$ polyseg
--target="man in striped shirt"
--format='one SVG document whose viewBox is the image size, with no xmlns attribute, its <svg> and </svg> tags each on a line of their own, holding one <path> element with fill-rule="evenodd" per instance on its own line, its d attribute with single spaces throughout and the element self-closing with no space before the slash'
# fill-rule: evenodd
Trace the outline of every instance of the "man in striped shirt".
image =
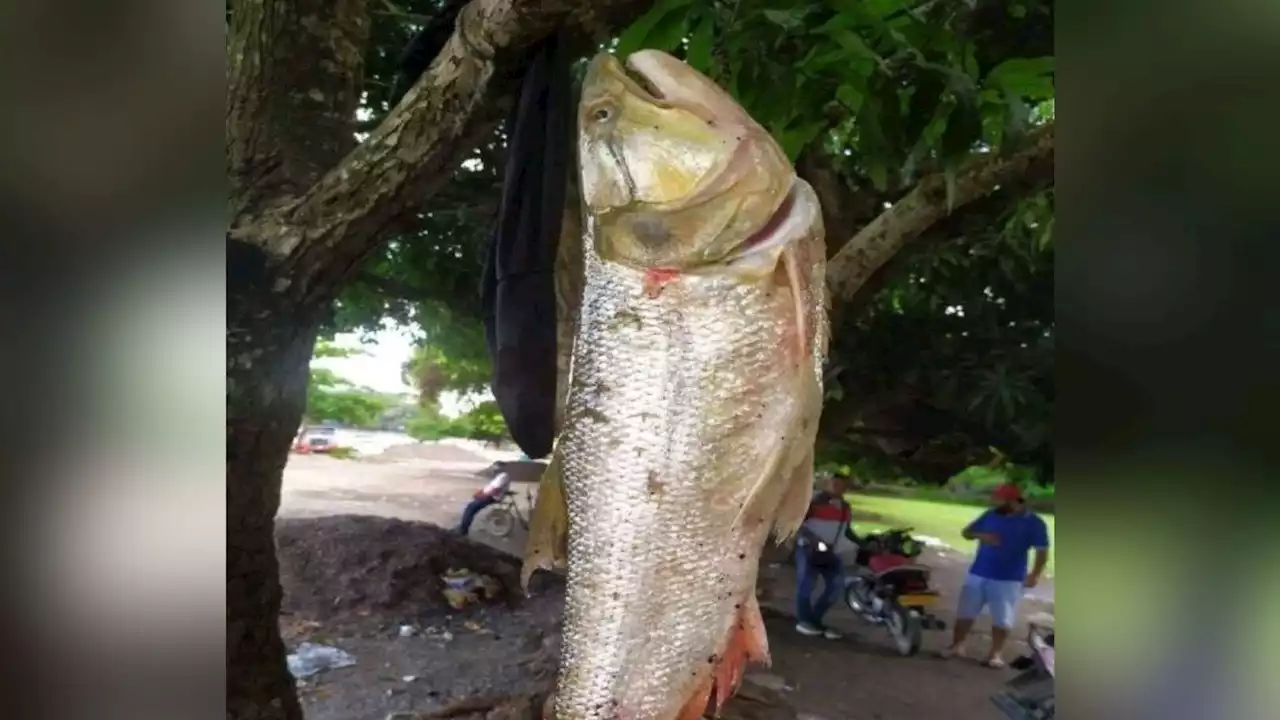
<svg viewBox="0 0 1280 720">
<path fill-rule="evenodd" d="M 805 519 L 798 532 L 796 545 L 797 589 L 797 631 L 805 635 L 838 639 L 841 634 L 824 626 L 822 620 L 828 610 L 832 607 L 843 588 L 844 571 L 841 553 L 855 552 L 857 546 L 851 531 L 852 510 L 843 497 L 853 487 L 848 477 L 834 475 L 827 479 L 813 496 Z M 823 588 L 816 602 L 812 598 L 818 578 L 823 581 Z"/>
</svg>

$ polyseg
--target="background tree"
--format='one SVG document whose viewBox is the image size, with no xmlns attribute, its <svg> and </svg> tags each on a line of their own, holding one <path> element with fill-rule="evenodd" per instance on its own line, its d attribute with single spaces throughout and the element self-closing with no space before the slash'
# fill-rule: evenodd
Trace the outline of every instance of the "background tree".
<svg viewBox="0 0 1280 720">
<path fill-rule="evenodd" d="M 496 443 L 510 440 L 509 433 L 496 401 L 489 400 L 480 403 L 455 418 L 445 418 L 434 408 L 423 408 L 421 412 L 408 423 L 406 432 L 414 438 L 425 441 L 431 441 L 452 437 L 480 440 L 485 442 Z"/>
<path fill-rule="evenodd" d="M 554 31 L 564 30 L 584 54 L 615 35 L 623 52 L 640 46 L 670 49 L 724 84 L 780 141 L 824 200 L 836 332 L 831 373 L 833 398 L 824 417 L 824 446 L 834 453 L 874 452 L 913 462 L 988 446 L 993 439 L 1029 457 L 1050 438 L 1043 409 L 1053 396 L 1045 351 L 1052 339 L 1051 316 L 1026 309 L 1043 306 L 1051 256 L 1052 162 L 1052 5 L 1044 0 L 835 0 L 807 3 L 669 0 L 429 0 L 401 1 L 233 0 L 228 9 L 227 169 L 231 188 L 228 240 L 228 592 L 228 718 L 300 718 L 276 622 L 281 598 L 272 533 L 287 449 L 306 405 L 308 366 L 317 334 L 378 326 L 386 317 L 422 326 L 443 388 L 485 362 L 467 333 L 478 328 L 477 288 L 484 245 L 497 202 L 503 140 L 499 127 L 530 47 Z M 419 79 L 396 79 L 395 62 L 408 38 L 426 28 L 422 53 L 439 57 Z M 391 98 L 408 84 L 408 93 L 393 108 Z"/>
<path fill-rule="evenodd" d="M 537 42 L 560 29 L 586 49 L 645 9 L 641 1 L 477 0 L 468 5 L 426 2 L 402 12 L 368 0 L 232 0 L 228 7 L 227 171 L 230 187 L 227 250 L 227 484 L 228 488 L 227 709 L 228 718 L 301 718 L 277 623 L 281 596 L 273 533 L 283 468 L 306 401 L 309 361 L 320 328 L 360 309 L 356 298 L 334 306 L 334 300 L 377 250 L 393 245 L 393 229 L 414 227 L 423 221 L 423 202 L 451 184 L 453 172 L 491 135 L 508 109 L 526 53 Z M 358 110 L 387 96 L 391 78 L 377 72 L 399 53 L 405 36 L 435 15 L 446 36 L 437 58 L 394 109 L 388 108 L 368 135 L 357 139 Z"/>
<path fill-rule="evenodd" d="M 801 3 L 661 1 L 616 39 L 617 53 L 653 46 L 674 52 L 722 83 L 781 141 L 823 200 L 836 302 L 830 402 L 824 417 L 821 456 L 834 460 L 875 458 L 886 476 L 903 474 L 938 483 L 998 448 L 1052 478 L 1048 409 L 1052 398 L 1052 265 L 1053 87 L 1052 4 L 1047 2 L 906 2 L 885 0 Z M 500 132 L 481 144 L 455 175 L 466 199 L 441 194 L 429 202 L 416 234 L 388 242 L 339 301 L 345 325 L 374 326 L 388 315 L 422 324 L 431 349 L 415 356 L 413 376 L 426 401 L 445 389 L 472 390 L 488 373 L 475 290 L 498 193 L 503 138 Z M 371 123 L 386 109 L 370 108 Z"/>
<path fill-rule="evenodd" d="M 379 427 L 385 414 L 396 404 L 396 399 L 370 389 L 353 385 L 328 368 L 310 367 L 309 372 L 306 407 L 304 421 L 312 423 L 335 422 L 346 426 L 369 429 Z M 324 341 L 317 343 L 314 353 L 314 358 L 345 358 L 363 354 L 358 350 L 340 348 Z"/>
</svg>

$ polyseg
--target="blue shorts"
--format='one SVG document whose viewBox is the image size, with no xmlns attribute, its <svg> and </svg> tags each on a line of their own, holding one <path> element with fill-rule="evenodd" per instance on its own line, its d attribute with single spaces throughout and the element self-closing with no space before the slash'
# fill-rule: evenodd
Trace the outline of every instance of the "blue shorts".
<svg viewBox="0 0 1280 720">
<path fill-rule="evenodd" d="M 989 609 L 993 627 L 1007 629 L 1012 628 L 1016 620 L 1017 608 L 1024 591 L 1023 583 L 1019 581 L 1001 581 L 988 579 L 973 575 L 968 575 L 960 593 L 956 615 L 958 619 L 971 620 L 976 619 L 985 607 Z"/>
</svg>

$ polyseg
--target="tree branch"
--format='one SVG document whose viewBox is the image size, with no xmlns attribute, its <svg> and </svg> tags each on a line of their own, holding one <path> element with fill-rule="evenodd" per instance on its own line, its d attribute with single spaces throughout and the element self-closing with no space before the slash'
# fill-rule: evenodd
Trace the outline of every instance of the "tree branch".
<svg viewBox="0 0 1280 720">
<path fill-rule="evenodd" d="M 414 284 L 366 271 L 360 273 L 356 276 L 355 281 L 388 298 L 418 303 L 438 301 L 440 299 L 428 290 Z"/>
<path fill-rule="evenodd" d="M 946 179 L 941 173 L 927 176 L 902 198 L 854 236 L 828 261 L 827 278 L 834 307 L 850 301 L 861 286 L 905 245 L 918 237 L 948 215 Z M 1016 181 L 1031 170 L 1048 164 L 1051 172 L 1054 149 L 1054 124 L 1050 123 L 1032 132 L 1024 149 L 1008 157 L 993 154 L 974 156 L 958 171 L 954 185 L 954 203 L 952 211 L 989 195 L 1002 185 Z"/>
<path fill-rule="evenodd" d="M 354 146 L 352 134 L 370 28 L 367 0 L 238 0 L 233 8 L 228 39 L 228 91 L 226 120 L 227 164 L 233 218 L 259 211 L 267 202 L 283 194 L 295 194 L 312 185 Z"/>
<path fill-rule="evenodd" d="M 443 50 L 402 101 L 370 136 L 300 197 L 285 202 L 255 223 L 233 228 L 233 236 L 257 235 L 255 243 L 286 264 L 283 270 L 289 286 L 281 289 L 304 303 L 321 302 L 333 296 L 366 255 L 383 240 L 383 230 L 409 207 L 415 207 L 450 181 L 455 167 L 494 129 L 508 108 L 517 75 L 533 45 L 552 34 L 583 0 L 472 0 L 461 13 L 455 30 Z M 634 18 L 649 4 L 643 0 L 596 0 L 592 5 L 592 18 L 608 17 L 617 26 Z"/>
<path fill-rule="evenodd" d="M 975 223 L 994 223 L 998 217 L 1015 203 L 1032 192 L 1041 190 L 1053 183 L 1053 164 L 1051 156 L 1034 164 L 1021 177 L 1002 186 L 998 191 L 955 212 L 934 225 L 914 242 L 907 245 L 874 271 L 839 308 L 844 318 L 851 318 L 864 308 L 917 253 L 927 252 L 931 245 L 958 240 L 969 233 Z"/>
<path fill-rule="evenodd" d="M 798 177 L 808 182 L 818 196 L 822 210 L 824 227 L 828 238 L 850 238 L 863 226 L 873 220 L 880 210 L 884 201 L 874 190 L 858 192 L 852 189 L 845 180 L 832 165 L 830 157 L 815 142 L 797 159 L 796 170 Z M 828 243 L 828 258 L 839 250 L 843 243 Z"/>
</svg>

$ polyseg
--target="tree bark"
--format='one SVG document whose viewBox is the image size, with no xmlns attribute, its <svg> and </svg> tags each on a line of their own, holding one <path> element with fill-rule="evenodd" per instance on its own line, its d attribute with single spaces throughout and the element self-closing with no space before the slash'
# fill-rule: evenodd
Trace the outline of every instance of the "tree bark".
<svg viewBox="0 0 1280 720">
<path fill-rule="evenodd" d="M 227 335 L 227 717 L 239 720 L 301 720 L 302 714 L 285 661 L 285 649 L 279 633 L 278 618 L 282 594 L 274 545 L 274 519 L 279 506 L 283 468 L 304 410 L 310 358 L 314 349 L 317 313 L 296 306 L 271 291 L 274 282 L 266 255 L 251 245 L 231 241 L 228 248 Z"/>
<path fill-rule="evenodd" d="M 818 145 L 814 145 L 799 157 L 796 164 L 797 175 L 812 186 L 819 199 L 823 217 L 824 228 L 828 238 L 827 249 L 828 258 L 834 256 L 857 231 L 873 220 L 883 210 L 883 203 L 894 198 L 870 188 L 853 189 L 832 165 L 830 156 Z"/>
<path fill-rule="evenodd" d="M 277 198 L 298 194 L 314 183 L 354 146 L 354 121 L 359 99 L 363 60 L 370 33 L 369 0 L 235 0 L 228 34 L 227 165 L 233 219 L 257 211 Z"/>
<path fill-rule="evenodd" d="M 457 28 L 438 56 L 397 107 L 367 139 L 303 193 L 233 225 L 233 236 L 242 238 L 247 228 L 268 225 L 274 228 L 265 249 L 288 266 L 289 294 L 302 302 L 333 296 L 369 253 L 385 239 L 384 230 L 404 212 L 447 185 L 456 166 L 492 131 L 503 117 L 528 49 L 557 29 L 586 4 L 572 0 L 473 0 L 460 12 Z M 606 17 L 619 23 L 631 20 L 649 4 L 648 0 L 616 0 L 591 3 L 591 12 L 573 21 Z"/>
<path fill-rule="evenodd" d="M 652 0 L 471 0 L 447 44 L 404 99 L 363 144 L 355 148 L 354 129 L 365 49 L 369 40 L 369 0 L 234 0 L 228 37 L 227 170 L 230 184 L 227 294 L 227 718 L 237 720 L 299 720 L 302 716 L 278 627 L 281 592 L 274 546 L 274 520 L 279 504 L 283 469 L 305 405 L 308 370 L 319 321 L 367 256 L 387 239 L 385 229 L 449 182 L 457 165 L 487 138 L 503 115 L 529 48 L 569 21 L 596 39 L 633 20 Z"/>
<path fill-rule="evenodd" d="M 828 261 L 827 278 L 834 310 L 839 313 L 841 304 L 850 301 L 861 286 L 905 245 L 957 209 L 994 192 L 1003 184 L 1014 181 L 1038 163 L 1051 162 L 1054 151 L 1054 124 L 1050 123 L 1032 132 L 1024 149 L 1006 158 L 993 154 L 974 156 L 956 175 L 952 208 L 948 208 L 946 178 L 940 173 L 926 177 L 907 194 L 854 236 Z"/>
</svg>

